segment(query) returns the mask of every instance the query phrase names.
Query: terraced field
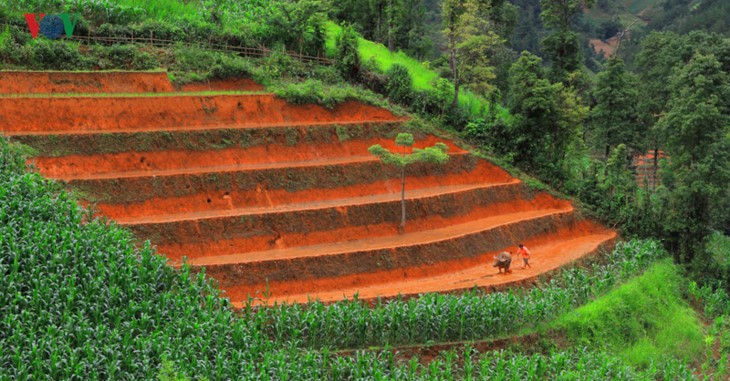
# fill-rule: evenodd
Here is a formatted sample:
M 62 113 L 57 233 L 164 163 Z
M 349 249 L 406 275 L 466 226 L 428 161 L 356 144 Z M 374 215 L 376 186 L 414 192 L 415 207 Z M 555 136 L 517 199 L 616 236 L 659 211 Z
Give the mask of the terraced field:
M 236 306 L 251 297 L 261 303 L 306 302 L 310 297 L 330 301 L 358 294 L 361 299 L 465 290 L 474 287 L 497 288 L 514 282 L 526 282 L 615 243 L 616 233 L 580 217 L 568 202 L 531 190 L 490 162 L 476 158 L 449 141 L 451 160 L 444 166 L 421 165 L 408 170 L 406 201 L 409 219 L 404 234 L 398 234 L 400 191 L 398 170 L 381 165 L 366 149 L 374 143 L 393 149 L 393 138 L 403 120 L 386 110 L 349 101 L 330 110 L 315 105 L 295 106 L 262 91 L 261 87 L 247 80 L 191 86 L 175 91 L 164 73 L 12 73 L 0 73 L 0 93 L 7 95 L 0 104 L 0 131 L 39 152 L 32 160 L 43 175 L 64 181 L 77 191 L 101 213 L 132 229 L 141 240 L 149 239 L 176 266 L 184 259 L 215 278 Z M 533 251 L 532 268 L 498 276 L 491 264 L 494 253 L 515 248 L 522 241 Z M 431 145 L 441 139 L 425 135 L 417 136 L 417 146 Z M 232 94 L 185 93 L 222 89 L 248 92 Z

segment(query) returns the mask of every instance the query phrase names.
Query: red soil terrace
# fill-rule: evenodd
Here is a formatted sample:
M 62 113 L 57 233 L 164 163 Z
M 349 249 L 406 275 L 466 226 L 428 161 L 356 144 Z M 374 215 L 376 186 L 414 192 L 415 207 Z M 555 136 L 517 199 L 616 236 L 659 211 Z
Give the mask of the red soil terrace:
M 226 91 L 263 91 L 264 87 L 250 79 L 244 78 L 229 80 L 215 80 L 185 84 L 175 89 L 168 79 L 167 72 L 68 72 L 2 71 L 0 75 L 0 94 L 12 95 L 31 94 L 82 94 L 105 93 L 163 93 L 176 91 L 185 92 Z
M 421 164 L 409 169 L 406 182 L 407 225 L 404 234 L 399 234 L 401 184 L 398 170 L 381 164 L 366 151 L 373 143 L 395 149 L 392 136 L 399 131 L 402 119 L 385 110 L 349 101 L 330 110 L 316 105 L 293 106 L 269 94 L 233 95 L 168 95 L 56 97 L 37 95 L 45 93 L 112 93 L 173 92 L 165 73 L 36 73 L 6 72 L 0 74 L 0 93 L 15 94 L 0 102 L 0 131 L 39 150 L 33 162 L 43 175 L 62 180 L 96 205 L 99 212 L 132 229 L 141 240 L 149 239 L 177 266 L 184 258 L 196 268 L 205 267 L 236 306 L 253 297 L 257 303 L 306 302 L 310 297 L 330 301 L 357 294 L 362 299 L 433 292 L 456 292 L 476 286 L 488 289 L 526 282 L 611 246 L 617 237 L 614 232 L 580 217 L 568 202 L 532 190 L 490 162 L 476 158 L 449 141 L 451 160 L 443 166 Z M 533 268 L 499 276 L 491 264 L 493 254 L 514 249 L 517 242 L 525 242 L 533 251 Z M 262 89 L 248 79 L 183 86 L 180 91 Z M 417 146 L 429 146 L 445 139 L 419 134 Z

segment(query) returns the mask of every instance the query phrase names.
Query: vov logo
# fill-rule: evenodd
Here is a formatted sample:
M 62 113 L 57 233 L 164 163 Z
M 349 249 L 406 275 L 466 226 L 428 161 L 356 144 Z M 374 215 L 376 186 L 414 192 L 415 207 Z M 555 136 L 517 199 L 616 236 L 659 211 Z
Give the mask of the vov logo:
M 36 14 L 30 13 L 32 14 L 24 14 L 33 39 L 37 38 L 39 32 L 48 39 L 59 39 L 65 31 L 66 37 L 71 37 L 76 24 L 79 18 L 79 14 L 51 14 L 47 15 L 42 13 Z

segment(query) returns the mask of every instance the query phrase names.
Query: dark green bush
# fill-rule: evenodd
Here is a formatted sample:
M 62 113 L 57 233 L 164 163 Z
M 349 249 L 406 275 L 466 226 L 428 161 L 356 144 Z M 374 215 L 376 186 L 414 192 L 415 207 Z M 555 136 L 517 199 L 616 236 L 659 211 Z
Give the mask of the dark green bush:
M 90 69 L 92 66 L 92 62 L 80 52 L 79 44 L 62 40 L 50 40 L 39 37 L 23 48 L 27 50 L 30 66 L 34 69 L 57 70 L 79 70 Z
M 229 56 L 229 55 L 222 54 L 217 58 L 216 62 L 211 69 L 210 76 L 212 78 L 221 79 L 237 77 L 250 77 L 252 72 L 252 68 L 249 61 L 236 57 Z
M 358 50 L 358 35 L 355 31 L 352 26 L 346 26 L 342 28 L 342 32 L 338 37 L 336 43 L 337 47 L 336 56 L 336 66 L 343 78 L 350 80 L 354 80 L 358 78 L 358 74 L 360 70 L 360 60 Z
M 386 73 L 387 81 L 385 86 L 388 98 L 397 103 L 404 104 L 410 104 L 413 91 L 412 80 L 407 68 L 400 64 L 393 64 Z

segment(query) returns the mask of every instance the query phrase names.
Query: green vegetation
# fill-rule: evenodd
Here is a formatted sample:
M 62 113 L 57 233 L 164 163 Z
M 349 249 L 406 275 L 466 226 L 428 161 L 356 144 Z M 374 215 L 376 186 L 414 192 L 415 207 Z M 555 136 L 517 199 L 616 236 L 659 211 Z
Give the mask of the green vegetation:
M 551 327 L 559 331 L 559 335 L 582 345 L 598 346 L 602 349 L 618 353 L 629 363 L 645 368 L 662 355 L 670 355 L 690 363 L 698 363 L 703 354 L 704 338 L 703 329 L 697 315 L 682 298 L 685 280 L 680 274 L 679 268 L 666 259 L 650 267 L 642 276 L 635 278 L 604 296 L 561 317 Z
M 253 1 L 30 1 L 0 1 L 0 65 L 4 68 L 71 70 L 153 70 L 164 67 L 175 84 L 247 76 L 293 103 L 319 103 L 331 107 L 350 98 L 415 114 L 406 129 L 422 131 L 435 125 L 463 133 L 465 139 L 506 167 L 523 169 L 539 179 L 521 176 L 530 187 L 564 192 L 581 200 L 589 213 L 622 230 L 623 236 L 661 239 L 669 254 L 654 241 L 631 241 L 582 268 L 568 268 L 534 288 L 487 294 L 477 290 L 460 295 L 428 295 L 367 305 L 359 300 L 268 308 L 250 306 L 235 314 L 213 284 L 187 267 L 174 271 L 148 246 L 134 248 L 131 234 L 80 209 L 60 185 L 25 172 L 21 146 L 0 145 L 0 379 L 235 379 L 245 377 L 279 379 L 445 379 L 460 378 L 547 379 L 694 379 L 692 363 L 703 376 L 726 379 L 730 341 L 729 254 L 730 101 L 726 0 L 670 0 L 652 8 L 646 30 L 670 28 L 682 33 L 658 32 L 645 35 L 643 25 L 622 42 L 621 58 L 595 59 L 583 41 L 586 35 L 610 37 L 634 21 L 652 1 L 535 0 L 443 2 L 445 13 L 433 0 Z M 174 45 L 155 47 L 138 44 L 84 45 L 72 40 L 31 39 L 22 13 L 31 11 L 81 13 L 76 34 L 93 37 L 147 37 L 175 41 Z M 536 345 L 478 354 L 470 347 L 445 352 L 425 365 L 393 354 L 388 348 L 395 345 L 494 339 L 535 332 L 546 326 L 554 329 Z M 274 140 L 288 144 L 309 138 L 292 129 L 275 136 L 222 132 L 214 147 L 246 146 Z M 660 185 L 637 184 L 630 157 L 648 149 L 667 156 L 658 162 Z M 230 46 L 267 47 L 266 57 L 253 59 L 215 50 L 212 42 Z M 142 150 L 171 142 L 169 135 L 133 134 Z M 104 152 L 116 152 L 116 135 L 84 138 Z M 353 138 L 353 134 L 373 134 L 370 127 L 356 130 L 335 127 L 324 140 Z M 334 56 L 335 65 L 308 64 L 291 55 Z M 301 185 L 272 172 L 272 185 L 292 190 Z M 709 323 L 704 328 L 683 299 L 684 294 Z M 376 148 L 374 153 L 393 163 L 405 158 Z M 211 147 L 190 137 L 175 137 L 191 147 Z M 336 350 L 378 347 L 342 357 Z M 412 144 L 412 139 L 399 138 L 399 146 Z M 395 134 L 391 125 L 376 132 Z M 70 149 L 58 142 L 55 153 Z M 695 31 L 698 27 L 726 35 Z M 587 18 L 582 11 L 595 3 Z
M 289 102 L 296 104 L 319 104 L 329 108 L 333 107 L 348 100 L 357 100 L 368 104 L 382 107 L 386 107 L 387 103 L 381 98 L 369 91 L 347 84 L 336 86 L 326 85 L 322 81 L 314 79 L 309 79 L 302 82 L 285 82 L 268 88 L 276 95 L 285 99 Z
M 388 351 L 339 357 L 326 348 L 377 345 L 402 342 L 423 342 L 453 338 L 478 338 L 499 336 L 515 328 L 539 324 L 552 317 L 634 275 L 664 253 L 652 242 L 623 245 L 606 258 L 606 265 L 593 265 L 590 270 L 568 269 L 542 287 L 519 293 L 470 294 L 463 296 L 429 295 L 407 301 L 392 301 L 371 309 L 356 301 L 338 303 L 256 309 L 249 307 L 238 317 L 203 274 L 192 274 L 187 266 L 178 271 L 171 268 L 147 246 L 135 249 L 130 233 L 99 219 L 91 220 L 57 184 L 25 171 L 24 159 L 3 139 L 0 143 L 0 292 L 0 343 L 1 379 L 99 379 L 120 378 L 153 379 L 159 375 L 177 378 L 237 378 L 243 375 L 267 374 L 276 378 L 336 379 L 386 376 L 395 379 L 445 378 L 450 374 L 504 374 L 506 365 L 518 359 L 520 364 L 508 372 L 531 379 L 562 372 L 612 374 L 629 379 L 636 377 L 655 378 L 666 373 L 691 380 L 691 370 L 673 361 L 639 374 L 620 361 L 609 361 L 606 354 L 578 351 L 528 356 L 506 352 L 490 352 L 480 356 L 473 353 L 465 364 L 447 356 L 426 365 L 396 362 Z
M 406 220 L 405 191 L 405 173 L 408 166 L 422 162 L 442 164 L 448 161 L 449 157 L 447 153 L 449 147 L 440 142 L 431 147 L 427 147 L 423 149 L 413 148 L 414 138 L 412 134 L 408 133 L 399 133 L 395 139 L 396 146 L 403 147 L 401 153 L 393 153 L 378 144 L 369 147 L 368 151 L 379 158 L 382 162 L 388 165 L 392 165 L 401 169 L 401 222 L 398 229 L 399 233 L 403 233 L 405 228 Z
M 358 37 L 358 48 L 361 62 L 369 68 L 384 75 L 393 65 L 400 65 L 406 68 L 411 75 L 414 91 L 439 92 L 439 75 L 434 71 L 428 68 L 428 63 L 422 63 L 401 52 L 391 52 L 383 45 Z M 477 116 L 485 114 L 490 108 L 489 104 L 484 98 L 480 97 L 469 91 L 461 91 L 458 97 L 460 107 L 473 115 Z M 333 57 L 336 47 L 336 40 L 342 32 L 342 28 L 331 22 L 327 24 L 327 50 L 329 55 Z M 506 110 L 497 106 L 500 116 L 506 117 Z

